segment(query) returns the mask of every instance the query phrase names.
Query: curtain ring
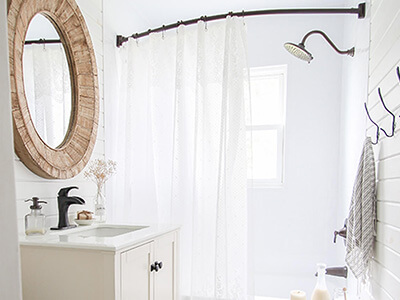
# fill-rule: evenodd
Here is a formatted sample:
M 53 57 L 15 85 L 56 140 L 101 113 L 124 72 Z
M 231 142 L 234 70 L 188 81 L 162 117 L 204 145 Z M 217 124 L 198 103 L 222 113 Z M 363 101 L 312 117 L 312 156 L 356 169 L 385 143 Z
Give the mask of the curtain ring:
M 162 40 L 166 39 L 165 38 L 165 25 L 162 25 Z
M 246 11 L 242 10 L 242 16 L 243 26 L 245 26 L 246 25 L 244 17 L 245 17 L 245 12 Z
M 134 40 L 135 38 L 136 46 L 139 47 L 139 42 L 138 33 L 137 33 L 133 35 Z
M 178 25 L 176 29 L 176 33 L 178 34 L 179 33 L 179 29 L 180 25 L 184 24 L 182 20 L 181 20 L 177 22 L 178 24 L 176 25 Z
M 201 20 L 203 21 L 205 25 L 204 24 L 205 31 L 208 31 L 207 18 L 207 16 L 205 15 L 203 16 L 201 16 L 200 19 Z

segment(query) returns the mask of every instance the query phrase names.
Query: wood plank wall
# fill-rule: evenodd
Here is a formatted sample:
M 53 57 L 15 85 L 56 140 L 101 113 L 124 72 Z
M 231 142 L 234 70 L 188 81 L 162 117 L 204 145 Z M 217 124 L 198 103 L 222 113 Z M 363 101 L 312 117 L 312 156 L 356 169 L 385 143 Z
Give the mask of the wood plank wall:
M 377 235 L 372 274 L 372 291 L 374 299 L 385 300 L 393 300 L 400 299 L 400 131 L 400 82 L 396 72 L 396 67 L 400 65 L 400 0 L 372 0 L 371 5 L 371 29 L 369 75 L 369 89 L 368 106 L 373 119 L 390 134 L 391 132 L 391 117 L 384 109 L 380 102 L 377 89 L 380 88 L 387 107 L 397 115 L 396 120 L 399 125 L 394 138 L 386 138 L 382 131 L 379 143 L 374 148 L 377 164 L 377 213 L 378 217 L 377 228 Z M 374 142 L 376 130 L 368 120 L 367 135 L 372 137 Z
M 24 216 L 30 211 L 29 205 L 23 200 L 36 196 L 48 202 L 44 207 L 44 212 L 47 216 L 48 227 L 57 225 L 58 215 L 57 201 L 56 197 L 59 189 L 68 186 L 78 186 L 79 190 L 70 193 L 84 198 L 87 204 L 84 209 L 93 210 L 93 199 L 96 192 L 96 185 L 83 177 L 83 172 L 74 178 L 67 180 L 52 180 L 44 179 L 30 172 L 15 155 L 15 174 L 17 206 L 17 212 L 19 232 L 24 232 Z M 98 136 L 92 158 L 104 158 L 105 147 L 104 132 L 104 76 L 103 72 L 104 68 L 103 49 L 103 0 L 76 0 L 85 18 L 88 27 L 94 47 L 98 69 L 100 109 Z M 83 207 L 76 205 L 70 206 L 71 218 L 77 210 L 81 210 Z

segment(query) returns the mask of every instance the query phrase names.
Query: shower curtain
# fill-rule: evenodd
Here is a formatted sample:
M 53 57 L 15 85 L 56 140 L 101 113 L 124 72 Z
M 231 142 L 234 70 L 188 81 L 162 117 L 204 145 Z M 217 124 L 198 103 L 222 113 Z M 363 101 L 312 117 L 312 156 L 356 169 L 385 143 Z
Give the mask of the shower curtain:
M 39 135 L 48 145 L 54 148 L 60 145 L 63 140 L 68 129 L 71 113 L 71 107 L 72 103 L 70 78 L 69 69 L 64 49 L 62 44 L 34 44 L 24 46 L 23 62 L 25 91 L 32 120 Z
M 180 26 L 177 30 L 150 35 L 148 39 L 131 40 L 119 50 L 120 93 L 106 108 L 106 125 L 108 146 L 106 155 L 117 162 L 117 173 L 107 185 L 107 210 L 108 220 L 117 222 L 181 224 L 180 255 L 180 289 L 183 299 L 246 299 L 246 261 L 247 239 L 245 103 L 249 100 L 246 58 L 246 36 L 244 23 L 236 18 L 228 18 L 221 22 L 209 24 L 200 21 L 195 27 Z

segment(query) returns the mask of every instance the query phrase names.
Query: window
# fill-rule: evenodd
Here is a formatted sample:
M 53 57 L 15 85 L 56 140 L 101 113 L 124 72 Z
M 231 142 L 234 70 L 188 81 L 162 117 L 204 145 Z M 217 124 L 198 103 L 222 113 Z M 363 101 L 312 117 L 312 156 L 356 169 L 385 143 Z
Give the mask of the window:
M 279 66 L 252 68 L 250 70 L 250 83 L 251 105 L 250 118 L 248 118 L 246 126 L 247 132 L 248 158 L 248 179 L 250 187 L 263 187 L 283 184 L 284 135 L 285 117 L 286 89 L 286 83 L 287 65 Z

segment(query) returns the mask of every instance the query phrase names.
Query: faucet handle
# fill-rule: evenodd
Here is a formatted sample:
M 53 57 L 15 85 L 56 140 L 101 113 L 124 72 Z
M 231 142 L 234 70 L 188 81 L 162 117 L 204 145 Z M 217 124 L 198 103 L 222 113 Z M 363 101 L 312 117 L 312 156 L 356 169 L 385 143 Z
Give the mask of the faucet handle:
M 59 190 L 58 195 L 59 196 L 64 197 L 68 197 L 68 194 L 70 190 L 75 189 L 80 189 L 76 186 L 69 186 L 71 187 L 62 188 Z
M 344 226 L 343 228 L 338 231 L 334 231 L 334 238 L 333 242 L 336 243 L 336 241 L 337 235 L 338 235 L 346 239 L 347 237 L 347 219 L 345 219 Z

